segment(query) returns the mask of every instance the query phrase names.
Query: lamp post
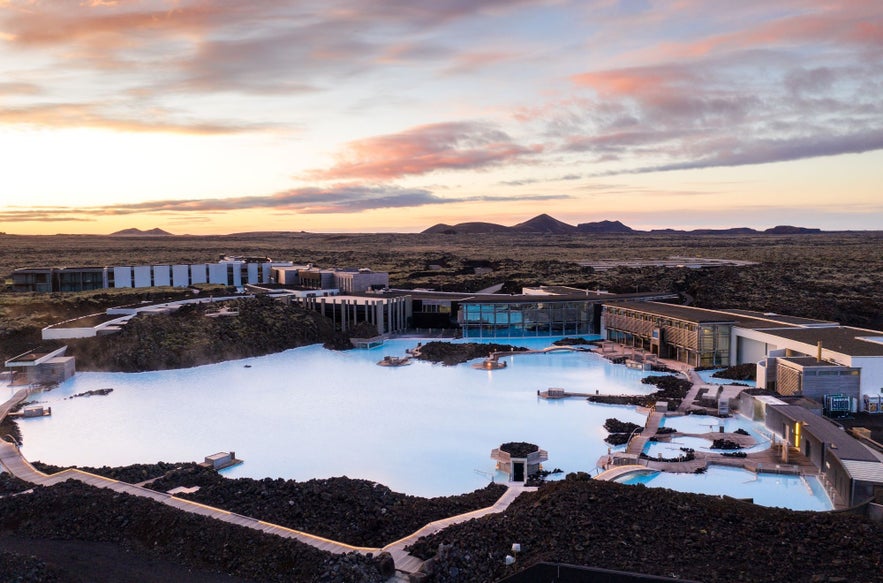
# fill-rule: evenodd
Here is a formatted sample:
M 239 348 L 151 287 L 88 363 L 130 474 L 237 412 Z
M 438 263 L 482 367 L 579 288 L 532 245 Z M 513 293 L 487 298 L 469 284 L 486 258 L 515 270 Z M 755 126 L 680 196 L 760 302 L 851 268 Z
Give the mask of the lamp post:
M 626 452 L 635 433 L 640 430 L 642 431 L 645 428 L 638 426 L 640 427 L 637 427 L 630 433 L 626 443 Z

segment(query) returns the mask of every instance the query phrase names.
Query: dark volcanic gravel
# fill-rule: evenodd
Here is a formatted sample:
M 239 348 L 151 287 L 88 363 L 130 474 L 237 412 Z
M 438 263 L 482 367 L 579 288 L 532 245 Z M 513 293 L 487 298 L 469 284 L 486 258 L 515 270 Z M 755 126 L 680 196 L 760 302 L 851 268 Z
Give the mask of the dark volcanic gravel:
M 861 583 L 883 582 L 883 529 L 865 518 L 847 513 L 793 511 L 767 508 L 733 500 L 596 481 L 573 475 L 564 481 L 547 483 L 537 492 L 520 495 L 506 512 L 459 524 L 417 542 L 410 552 L 428 561 L 426 583 L 492 582 L 542 560 L 718 583 L 736 581 L 754 582 Z M 36 487 L 34 493 L 0 498 L 0 581 L 114 581 L 89 574 L 122 573 L 125 580 L 143 582 L 182 580 L 212 583 L 227 575 L 232 581 L 385 582 L 390 567 L 387 558 L 329 554 L 297 542 L 183 512 L 158 503 L 67 481 L 49 488 Z M 187 466 L 154 483 L 157 490 L 198 484 L 202 488 L 191 499 L 356 545 L 382 546 L 414 531 L 433 520 L 492 504 L 504 488 L 498 484 L 461 496 L 426 499 L 395 493 L 380 484 L 345 477 L 311 481 L 227 479 L 210 470 Z M 157 474 L 172 464 L 119 468 L 112 473 Z M 515 565 L 508 567 L 503 563 L 514 542 L 522 545 Z
M 355 554 L 333 555 L 289 539 L 183 512 L 152 501 L 68 481 L 48 488 L 37 487 L 34 493 L 0 499 L 0 537 L 67 540 L 116 544 L 138 557 L 128 569 L 134 569 L 146 559 L 155 558 L 204 572 L 227 574 L 251 581 L 378 582 L 388 579 L 380 573 L 380 560 Z M 3 558 L 16 568 L 15 555 L 8 553 Z M 42 566 L 35 563 L 24 567 L 38 573 Z
M 387 487 L 373 482 L 342 477 L 301 481 L 268 478 L 257 480 L 247 478 L 227 479 L 210 470 L 196 467 L 187 467 L 149 485 L 153 490 L 166 491 L 179 486 L 201 486 L 194 494 L 181 494 L 177 496 L 356 546 L 381 547 L 410 534 L 432 521 L 493 505 L 505 491 L 505 486 L 492 484 L 471 493 L 455 496 L 424 498 L 394 492 Z
M 449 366 L 463 363 L 476 358 L 487 358 L 492 352 L 526 351 L 527 348 L 504 344 L 484 343 L 458 343 L 431 341 L 422 345 L 416 358 L 436 363 L 441 363 Z
M 691 579 L 706 582 L 879 582 L 883 580 L 883 528 L 857 515 L 828 512 L 800 512 L 760 507 L 747 503 L 657 489 L 588 480 L 569 479 L 544 486 L 539 492 L 520 496 L 505 512 L 454 526 L 417 542 L 410 552 L 422 558 L 438 557 L 431 565 L 431 582 L 492 582 L 541 560 Z M 503 563 L 514 542 L 522 546 L 516 564 L 508 568 Z

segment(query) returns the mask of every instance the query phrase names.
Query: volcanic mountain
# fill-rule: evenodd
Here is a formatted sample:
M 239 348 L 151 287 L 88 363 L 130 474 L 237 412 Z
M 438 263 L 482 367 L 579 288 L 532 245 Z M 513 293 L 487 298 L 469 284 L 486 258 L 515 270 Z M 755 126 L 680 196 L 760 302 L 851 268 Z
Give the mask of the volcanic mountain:
M 140 237 L 144 236 L 148 237 L 165 236 L 172 236 L 174 235 L 159 228 L 155 228 L 148 230 L 141 230 L 137 228 L 130 228 L 115 232 L 110 234 L 110 236 L 131 237 Z

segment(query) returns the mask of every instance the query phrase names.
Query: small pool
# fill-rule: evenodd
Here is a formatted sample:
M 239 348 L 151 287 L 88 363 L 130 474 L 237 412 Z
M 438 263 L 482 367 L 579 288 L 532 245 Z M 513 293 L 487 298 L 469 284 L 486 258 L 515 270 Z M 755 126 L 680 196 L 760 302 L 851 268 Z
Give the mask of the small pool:
M 748 380 L 741 380 L 713 377 L 713 374 L 726 369 L 720 368 L 718 369 L 713 369 L 698 371 L 696 371 L 697 373 L 704 382 L 708 384 L 719 384 L 721 385 L 737 383 L 746 385 L 750 387 L 756 387 L 756 381 Z
M 648 487 L 666 488 L 682 492 L 716 495 L 724 495 L 741 499 L 752 499 L 755 504 L 771 507 L 781 507 L 796 510 L 807 510 L 818 511 L 831 510 L 834 506 L 817 478 L 811 477 L 763 473 L 754 473 L 745 469 L 711 465 L 704 474 L 682 474 L 641 470 L 625 475 L 613 481 L 629 485 L 642 484 Z
M 686 453 L 680 448 L 690 448 L 695 450 L 710 451 L 714 442 L 702 438 L 683 436 L 673 438 L 670 442 L 648 442 L 643 449 L 643 453 L 654 459 L 660 457 L 667 459 L 676 458 Z
M 726 418 L 722 418 L 706 415 L 687 415 L 676 417 L 664 417 L 660 423 L 660 427 L 671 427 L 682 433 L 691 434 L 719 433 L 722 426 L 725 432 L 732 433 L 739 429 L 746 431 L 755 439 L 756 445 L 748 448 L 744 448 L 740 451 L 748 453 L 766 450 L 771 446 L 773 437 L 770 431 L 763 425 L 740 415 Z M 712 442 L 701 438 L 701 440 L 707 443 L 689 447 L 699 450 L 710 450 Z M 687 438 L 681 437 L 674 438 L 679 441 Z M 651 454 L 645 450 L 645 453 Z

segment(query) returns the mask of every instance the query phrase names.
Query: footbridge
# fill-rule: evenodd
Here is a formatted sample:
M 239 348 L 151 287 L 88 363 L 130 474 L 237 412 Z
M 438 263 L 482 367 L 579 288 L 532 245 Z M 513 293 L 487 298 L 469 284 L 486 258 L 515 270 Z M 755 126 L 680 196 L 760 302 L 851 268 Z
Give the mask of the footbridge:
M 551 346 L 541 349 L 520 350 L 502 351 L 496 351 L 489 354 L 487 360 L 491 361 L 495 361 L 502 357 L 519 355 L 540 354 L 548 353 L 558 351 L 585 352 L 592 352 L 588 349 L 580 346 L 566 345 L 560 346 Z

